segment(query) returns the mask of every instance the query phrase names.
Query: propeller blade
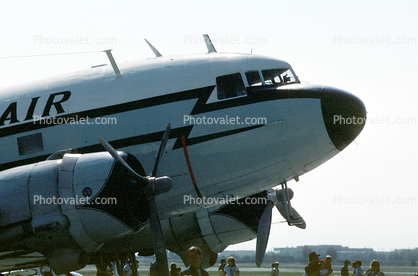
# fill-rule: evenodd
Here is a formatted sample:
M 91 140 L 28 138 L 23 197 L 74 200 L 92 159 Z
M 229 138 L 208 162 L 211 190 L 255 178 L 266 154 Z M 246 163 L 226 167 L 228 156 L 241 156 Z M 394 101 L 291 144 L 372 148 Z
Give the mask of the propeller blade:
M 148 185 L 148 180 L 133 170 L 117 152 L 106 140 L 99 136 L 99 139 L 104 148 L 106 149 L 113 158 L 119 162 L 128 170 L 135 176 L 136 176 L 139 181 L 144 185 Z
M 168 263 L 165 245 L 160 222 L 158 214 L 157 205 L 156 207 L 155 197 L 150 197 L 149 204 L 149 208 L 150 216 L 149 218 L 150 228 L 154 251 L 156 257 L 157 267 L 157 275 L 164 276 L 169 276 Z
M 286 208 L 284 203 L 280 202 L 279 202 L 275 204 L 277 206 L 276 207 L 280 213 L 287 221 L 289 225 L 293 225 L 299 228 L 304 229 L 306 228 L 306 223 L 302 217 L 299 214 L 293 207 L 290 207 L 291 211 L 291 214 L 289 214 L 289 218 L 287 218 L 287 213 Z
M 272 209 L 274 205 L 274 203 L 273 202 L 269 200 L 265 209 L 260 219 L 258 226 L 257 234 L 256 255 L 256 263 L 257 267 L 260 267 L 263 261 L 268 241 L 270 231 L 272 216 Z
M 152 177 L 155 177 L 157 174 L 158 165 L 160 161 L 165 150 L 166 145 L 168 140 L 171 129 L 171 127 L 170 123 L 169 123 L 164 133 L 159 149 L 157 157 L 153 170 L 151 174 Z
M 168 192 L 171 188 L 173 184 L 171 179 L 166 176 L 155 178 L 159 162 L 163 154 L 169 137 L 170 129 L 170 123 L 165 130 L 151 177 L 143 177 L 137 173 L 130 167 L 110 144 L 102 138 L 99 137 L 101 143 L 114 159 L 121 163 L 125 168 L 138 178 L 138 180 L 144 184 L 145 189 L 148 194 L 149 214 L 149 219 L 152 241 L 156 258 L 158 275 L 163 276 L 169 276 L 168 263 L 165 245 L 157 208 L 155 197 L 158 194 Z

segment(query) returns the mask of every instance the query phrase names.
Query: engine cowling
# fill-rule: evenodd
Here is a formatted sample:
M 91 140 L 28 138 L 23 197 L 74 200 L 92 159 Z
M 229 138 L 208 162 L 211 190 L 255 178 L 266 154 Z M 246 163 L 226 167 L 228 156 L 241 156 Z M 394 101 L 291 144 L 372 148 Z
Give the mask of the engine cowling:
M 92 252 L 98 249 L 103 243 L 108 242 L 115 238 L 126 236 L 141 230 L 148 219 L 148 203 L 142 188 L 133 179 L 122 165 L 116 162 L 106 151 L 102 153 L 86 154 L 82 155 L 66 154 L 63 159 L 59 177 L 59 187 L 60 195 L 64 198 L 73 198 L 79 201 L 77 205 L 64 203 L 62 207 L 63 212 L 71 221 L 70 233 L 85 251 Z M 134 167 L 140 167 L 139 171 L 143 170 L 138 161 L 131 155 L 123 154 L 126 160 Z
M 164 233 L 168 249 L 178 254 L 186 265 L 189 265 L 187 250 L 191 245 L 197 245 L 201 247 L 203 255 L 202 265 L 205 267 L 213 266 L 216 261 L 217 254 L 223 251 L 227 246 L 256 238 L 259 219 L 265 209 L 267 192 L 263 192 L 237 201 L 232 204 L 227 204 L 220 207 L 209 208 L 196 213 L 170 219 L 171 233 Z M 181 237 L 186 237 L 187 241 L 181 241 Z M 251 201 L 255 204 L 246 204 Z M 251 199 L 263 199 L 257 201 Z
M 187 251 L 192 245 L 199 246 L 202 250 L 203 255 L 202 264 L 203 267 L 209 267 L 214 265 L 217 258 L 217 254 L 223 251 L 227 246 L 256 238 L 258 226 L 258 222 L 266 206 L 267 191 L 262 193 L 241 199 L 233 204 L 228 204 L 221 206 L 203 210 L 196 213 L 190 213 L 164 220 L 161 221 L 166 248 L 171 251 L 179 255 L 182 259 L 186 266 L 189 265 Z M 153 254 L 153 249 L 150 235 L 149 228 L 147 225 L 142 232 L 126 239 L 120 239 L 116 244 L 122 247 L 133 248 L 137 251 L 139 255 L 148 256 Z M 115 244 L 110 243 L 101 249 L 101 252 L 111 252 Z M 244 204 L 252 198 L 262 198 L 255 204 Z
M 142 189 L 139 184 L 134 182 L 128 172 L 106 152 L 86 154 L 65 154 L 62 159 L 45 161 L 0 172 L 0 244 L 3 250 L 16 250 L 24 248 L 44 254 L 48 259 L 57 274 L 79 269 L 87 264 L 89 255 L 100 248 L 103 244 L 113 239 L 131 235 L 142 230 L 148 219 L 148 202 Z M 138 172 L 143 172 L 142 167 L 134 156 L 124 153 L 120 153 L 127 163 Z

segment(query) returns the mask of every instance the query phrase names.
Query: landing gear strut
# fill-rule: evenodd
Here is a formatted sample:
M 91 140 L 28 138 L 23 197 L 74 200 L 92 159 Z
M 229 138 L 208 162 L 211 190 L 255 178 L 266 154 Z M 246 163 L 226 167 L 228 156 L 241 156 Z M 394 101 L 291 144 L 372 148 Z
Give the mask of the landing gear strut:
M 117 254 L 112 257 L 112 261 L 101 259 L 100 263 L 96 264 L 97 272 L 97 276 L 110 276 L 114 275 L 123 276 L 138 276 L 138 263 L 135 256 L 135 252 L 126 252 L 121 254 Z M 115 270 L 116 267 L 116 272 Z

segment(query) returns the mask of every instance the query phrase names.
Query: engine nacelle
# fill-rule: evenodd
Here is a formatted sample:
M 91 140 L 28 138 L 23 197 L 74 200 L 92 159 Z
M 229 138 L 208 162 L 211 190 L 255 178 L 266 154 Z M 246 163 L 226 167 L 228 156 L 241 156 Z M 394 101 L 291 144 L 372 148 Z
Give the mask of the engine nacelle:
M 227 246 L 256 238 L 259 220 L 266 207 L 267 200 L 267 191 L 250 197 L 241 199 L 233 204 L 227 204 L 220 207 L 215 207 L 197 212 L 186 214 L 161 221 L 166 248 L 171 251 L 177 253 L 182 259 L 187 267 L 189 263 L 187 251 L 192 245 L 199 246 L 202 250 L 203 256 L 202 267 L 209 267 L 214 265 L 217 258 L 217 254 L 223 251 Z M 119 241 L 118 245 L 131 246 L 141 255 L 147 256 L 153 254 L 153 249 L 150 234 L 147 226 L 143 231 L 131 238 Z M 111 246 L 102 249 L 105 251 L 111 249 Z M 250 202 L 254 204 L 247 204 Z
M 136 183 L 124 167 L 117 162 L 106 152 L 86 154 L 65 154 L 62 159 L 45 161 L 15 168 L 0 172 L 0 246 L 5 250 L 21 249 L 23 247 L 42 253 L 47 257 L 53 266 L 54 271 L 64 271 L 71 266 L 71 270 L 79 269 L 88 262 L 86 256 L 97 250 L 105 243 L 119 237 L 127 236 L 139 231 L 143 228 L 148 219 L 148 201 L 140 185 Z M 134 156 L 124 153 L 119 153 L 135 171 L 143 173 L 142 167 Z M 61 263 L 67 263 L 68 267 L 59 265 Z
M 65 203 L 62 206 L 63 213 L 69 218 L 71 224 L 70 229 L 71 234 L 84 251 L 91 252 L 97 250 L 101 245 L 118 237 L 126 236 L 141 230 L 148 219 L 148 202 L 142 188 L 126 170 L 121 164 L 117 162 L 106 152 L 80 155 L 74 154 L 66 154 L 62 161 L 58 184 L 60 196 L 64 198 L 73 198 L 80 201 L 76 205 Z M 142 167 L 135 157 L 123 153 L 124 157 L 136 171 L 143 171 Z
M 164 234 L 168 249 L 177 253 L 182 259 L 185 264 L 188 265 L 187 249 L 192 245 L 197 245 L 201 247 L 203 252 L 204 257 L 201 264 L 206 267 L 215 265 L 217 254 L 223 251 L 227 246 L 256 238 L 259 220 L 266 207 L 266 199 L 267 193 L 263 192 L 222 206 L 203 210 L 197 213 L 170 219 L 170 223 L 172 231 L 171 235 Z M 184 236 L 189 240 L 187 243 L 178 241 Z M 190 239 L 191 236 L 196 239 Z

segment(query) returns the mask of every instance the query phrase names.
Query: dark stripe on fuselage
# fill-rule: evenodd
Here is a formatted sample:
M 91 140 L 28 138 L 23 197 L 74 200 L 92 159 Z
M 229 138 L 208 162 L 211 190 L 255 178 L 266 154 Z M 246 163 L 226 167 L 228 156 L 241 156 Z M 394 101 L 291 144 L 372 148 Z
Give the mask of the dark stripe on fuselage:
M 199 98 L 192 112 L 192 115 L 195 109 L 201 110 L 212 92 L 215 86 L 209 86 L 207 87 L 179 92 L 156 97 L 139 100 L 100 108 L 74 113 L 57 116 L 54 117 L 64 119 L 69 122 L 73 118 L 75 122 L 81 118 L 93 118 L 102 117 L 125 112 L 170 103 Z M 7 127 L 1 128 L 0 137 L 4 137 L 29 131 L 56 126 L 53 124 L 46 124 L 38 123 L 41 121 L 31 121 L 27 123 L 16 125 L 12 125 Z
M 332 99 L 337 94 L 343 94 L 346 92 L 336 90 L 328 91 L 323 91 L 322 87 L 316 86 L 296 86 L 286 85 L 281 87 L 271 86 L 260 86 L 247 88 L 247 96 L 206 104 L 209 97 L 216 86 L 211 86 L 164 95 L 111 106 L 58 116 L 55 118 L 96 118 L 134 110 L 176 102 L 194 99 L 198 99 L 190 115 L 194 115 L 262 102 L 283 99 L 306 98 L 316 98 L 321 99 L 321 108 L 324 110 L 330 109 L 329 104 L 333 102 Z M 147 143 L 160 141 L 164 131 L 115 140 L 110 142 L 115 148 L 120 148 Z M 5 127 L 0 130 L 0 137 L 4 137 L 25 132 L 55 126 L 48 124 L 38 124 L 31 122 L 14 126 Z M 196 144 L 260 127 L 262 125 L 255 125 L 250 127 L 246 127 L 225 132 L 215 133 L 205 136 L 187 139 L 187 145 Z M 49 154 L 40 156 L 3 164 L 0 165 L 0 171 L 17 166 L 33 163 L 45 160 L 51 153 Z M 194 125 L 184 127 L 171 130 L 170 139 L 178 137 L 173 149 L 177 149 L 181 147 L 181 142 L 179 138 L 182 133 L 187 138 Z M 96 144 L 76 149 L 81 153 L 103 151 L 101 144 Z M 327 118 L 330 122 L 331 117 Z
M 78 120 L 81 118 L 94 118 L 107 116 L 134 110 L 176 102 L 194 99 L 198 99 L 190 115 L 195 115 L 218 110 L 257 103 L 267 101 L 282 99 L 303 98 L 323 98 L 333 96 L 329 93 L 325 93 L 320 89 L 313 89 L 310 87 L 300 89 L 286 89 L 288 85 L 278 88 L 275 86 L 260 86 L 247 88 L 249 94 L 245 97 L 232 98 L 227 100 L 206 104 L 209 97 L 216 86 L 211 86 L 169 94 L 105 107 L 74 113 L 57 116 L 55 118 L 62 118 L 66 121 L 70 121 L 70 119 Z M 32 121 L 27 123 L 5 127 L 0 129 L 0 137 L 4 137 L 26 132 L 54 126 L 54 124 L 43 124 Z
M 164 131 L 120 139 L 109 142 L 114 148 L 120 148 L 161 141 Z M 261 125 L 252 125 L 254 126 L 231 130 L 193 138 L 187 139 L 187 144 L 188 146 L 219 138 L 254 129 L 263 126 Z M 3 164 L 0 165 L 0 171 L 2 171 L 11 168 L 28 164 L 40 162 L 45 160 L 51 155 L 49 154 L 39 156 Z M 192 125 L 186 127 L 171 129 L 169 139 L 177 138 L 177 140 L 173 147 L 173 150 L 181 147 L 181 142 L 179 138 L 183 133 L 187 138 L 193 127 Z M 78 148 L 77 147 L 76 152 L 84 154 L 87 153 L 104 151 L 103 147 L 100 143 L 94 145 Z

